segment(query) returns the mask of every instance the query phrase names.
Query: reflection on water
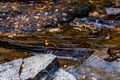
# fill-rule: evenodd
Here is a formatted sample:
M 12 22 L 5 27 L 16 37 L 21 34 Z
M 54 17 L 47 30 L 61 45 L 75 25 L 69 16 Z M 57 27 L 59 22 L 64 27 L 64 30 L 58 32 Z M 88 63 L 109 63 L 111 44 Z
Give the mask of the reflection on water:
M 0 63 L 1 63 L 12 60 L 20 58 L 25 58 L 35 54 L 41 53 L 48 54 L 54 54 L 58 56 L 59 56 L 60 59 L 59 60 L 62 66 L 63 65 L 65 64 L 72 65 L 76 64 L 75 65 L 79 63 L 83 60 L 90 56 L 93 51 L 100 49 L 103 47 L 108 47 L 112 48 L 113 52 L 114 51 L 119 49 L 120 42 L 119 44 L 120 38 L 119 33 L 117 30 L 116 32 L 113 30 L 107 30 L 107 29 L 102 32 L 101 32 L 98 34 L 91 34 L 88 32 L 82 32 L 75 30 L 71 27 L 62 27 L 63 32 L 53 33 L 47 33 L 49 32 L 44 33 L 40 32 L 34 33 L 31 35 L 26 35 L 28 36 L 22 35 L 23 36 L 17 35 L 16 37 L 12 38 L 10 38 L 2 37 L 0 41 L 0 59 Z M 109 40 L 105 40 L 103 39 L 105 34 L 110 34 L 110 36 L 113 37 Z M 44 41 L 47 40 L 48 40 L 50 44 L 49 45 L 45 45 Z

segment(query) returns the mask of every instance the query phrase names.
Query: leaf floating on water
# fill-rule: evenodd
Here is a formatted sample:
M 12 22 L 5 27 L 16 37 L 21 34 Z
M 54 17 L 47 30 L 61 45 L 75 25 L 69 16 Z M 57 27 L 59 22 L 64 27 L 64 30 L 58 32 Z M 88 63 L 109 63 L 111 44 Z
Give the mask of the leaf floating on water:
M 48 6 L 45 6 L 41 8 L 38 7 L 37 9 L 41 11 L 42 11 Z
M 57 25 L 58 28 L 61 28 L 61 24 L 59 22 Z
M 67 65 L 63 65 L 63 69 L 66 69 L 68 66 Z
M 45 40 L 44 43 L 47 47 L 50 43 L 48 40 Z
M 35 19 L 39 19 L 41 17 L 38 16 L 34 16 Z
M 92 77 L 91 80 L 98 80 L 96 78 Z
M 12 6 L 13 11 L 14 10 L 17 10 L 17 7 L 16 6 Z

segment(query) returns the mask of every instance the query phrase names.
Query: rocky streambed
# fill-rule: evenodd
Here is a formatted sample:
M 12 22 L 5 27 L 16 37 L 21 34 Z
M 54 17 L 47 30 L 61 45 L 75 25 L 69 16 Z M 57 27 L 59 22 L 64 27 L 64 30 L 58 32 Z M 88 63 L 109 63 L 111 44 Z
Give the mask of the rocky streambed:
M 67 71 L 76 77 L 76 80 L 82 80 L 83 76 L 87 80 L 95 79 L 102 80 L 106 78 L 109 80 L 110 75 L 106 74 L 108 73 L 106 72 L 110 70 L 109 74 L 114 74 L 111 79 L 119 80 L 120 78 L 117 74 L 119 74 L 120 51 L 120 35 L 119 37 L 120 31 L 120 21 L 118 20 L 114 20 L 114 18 L 110 20 L 109 21 L 109 17 L 107 18 L 98 18 L 101 14 L 94 13 L 94 11 L 91 11 L 93 7 L 90 2 L 74 3 L 56 3 L 52 2 L 42 3 L 33 3 L 25 4 L 27 3 L 5 2 L 0 2 L 1 6 L 0 11 L 0 45 L 0 63 L 4 63 L 10 61 L 18 59 L 23 59 L 28 57 L 33 56 L 36 54 L 52 54 L 56 55 L 61 66 L 62 67 L 68 67 Z M 103 79 L 100 77 L 104 75 L 105 73 L 105 77 Z M 89 16 L 89 15 L 90 10 L 92 14 L 92 16 Z M 97 55 L 100 54 L 102 55 Z M 94 71 L 96 72 L 91 72 Z

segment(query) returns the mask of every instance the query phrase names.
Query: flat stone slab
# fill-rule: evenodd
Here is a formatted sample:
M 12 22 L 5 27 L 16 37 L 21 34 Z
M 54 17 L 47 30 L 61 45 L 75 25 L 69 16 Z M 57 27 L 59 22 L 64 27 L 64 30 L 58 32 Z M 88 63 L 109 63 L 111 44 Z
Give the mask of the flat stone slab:
M 50 70 L 55 69 L 55 67 L 59 68 L 57 66 L 58 64 L 55 65 L 54 62 L 56 61 L 54 61 L 56 58 L 57 57 L 51 54 L 39 54 L 41 55 L 32 56 L 34 57 L 27 58 L 23 60 L 23 63 L 25 66 L 22 70 L 20 77 L 21 80 L 25 80 L 31 78 L 32 78 L 32 79 L 36 77 L 37 78 L 39 78 L 44 77 L 38 73 L 42 72 L 42 71 L 46 74 L 48 74 L 49 70 L 52 71 Z M 47 71 L 47 68 L 51 68 L 49 69 Z M 38 76 L 37 77 L 38 74 L 40 75 Z M 51 64 L 52 63 L 54 64 Z
M 24 80 L 28 79 L 41 80 L 52 80 L 52 77 L 50 75 L 54 74 L 58 69 L 59 68 L 59 64 L 56 56 L 52 54 L 37 54 L 37 55 L 24 59 L 20 59 L 9 62 L 2 64 L 0 64 L 0 80 Z

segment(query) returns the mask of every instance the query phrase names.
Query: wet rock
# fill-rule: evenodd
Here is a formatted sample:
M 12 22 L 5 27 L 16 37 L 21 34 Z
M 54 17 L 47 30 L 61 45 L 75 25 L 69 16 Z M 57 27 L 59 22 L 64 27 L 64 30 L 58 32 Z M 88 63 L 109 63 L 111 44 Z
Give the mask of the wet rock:
M 73 20 L 70 24 L 72 26 L 79 26 L 81 24 L 85 24 L 90 25 L 91 24 L 96 25 L 96 26 L 98 29 L 98 31 L 101 31 L 103 27 L 110 28 L 108 29 L 114 28 L 115 28 L 115 27 L 120 25 L 120 21 L 109 20 L 105 20 L 93 18 L 77 18 Z
M 59 28 L 52 28 L 54 29 L 50 29 L 47 31 L 52 32 L 59 32 L 63 31 Z
M 110 53 L 111 53 L 109 48 L 105 48 L 100 51 L 95 51 L 92 55 L 96 56 L 102 59 L 104 59 L 108 58 Z
M 59 69 L 55 74 L 56 77 L 52 80 L 78 80 L 75 78 L 76 77 L 62 69 Z
M 98 68 L 106 72 L 115 72 L 113 71 L 120 73 L 119 71 L 120 67 L 119 64 L 120 62 L 115 62 L 117 61 L 112 62 L 108 62 L 104 60 L 104 59 L 108 57 L 108 53 L 107 55 L 106 52 L 94 52 L 96 53 L 92 53 L 94 54 L 92 55 L 87 59 L 86 59 L 84 64 L 88 66 L 95 67 L 93 68 Z M 106 49 L 102 49 L 105 51 L 105 50 L 108 51 L 107 47 Z M 98 56 L 98 54 L 99 54 L 99 55 Z M 117 70 L 116 71 L 116 69 L 117 69 Z
M 120 78 L 120 61 L 118 61 L 108 62 L 104 60 L 104 58 L 109 56 L 108 55 L 107 53 L 111 53 L 109 51 L 109 48 L 107 48 L 103 49 L 104 50 L 94 52 L 93 55 L 92 55 L 87 59 L 86 59 L 84 63 L 79 66 L 79 65 L 75 67 L 69 67 L 68 66 L 67 71 L 73 75 L 78 79 L 76 80 L 82 80 L 82 79 L 84 75 L 85 80 L 91 80 L 93 78 L 100 80 L 119 80 Z M 103 56 L 104 56 L 105 54 L 105 57 L 100 57 Z
M 56 72 L 58 70 L 59 66 L 59 64 L 58 64 L 56 56 L 55 56 L 51 54 L 46 55 L 42 54 L 34 56 L 33 57 L 27 58 L 23 60 L 23 64 L 25 64 L 25 66 L 22 70 L 20 76 L 21 80 L 23 80 L 31 78 L 37 79 L 41 79 L 47 76 L 47 78 L 49 74 L 54 74 L 54 72 Z
M 111 15 L 119 15 L 120 13 L 120 8 L 105 8 L 106 12 L 108 16 Z
M 113 70 L 111 65 L 110 67 L 110 62 L 108 62 L 104 60 L 99 58 L 100 57 L 94 56 L 93 55 L 91 56 L 85 61 L 85 65 L 97 68 L 102 70 L 106 72 L 110 72 L 108 71 L 112 72 Z
M 92 80 L 92 78 L 94 78 L 98 80 L 119 80 L 120 79 L 119 74 L 120 76 L 120 73 L 114 72 L 105 72 L 100 69 L 98 69 L 91 67 L 83 65 L 79 65 L 81 66 L 71 67 L 67 68 L 67 71 L 73 75 L 78 79 L 76 80 L 84 80 L 82 79 L 84 75 L 85 76 L 85 80 Z
M 0 67 L 0 80 L 20 80 L 19 73 L 20 67 L 22 63 L 22 59 L 17 59 L 19 60 L 13 60 L 15 61 L 8 62 L 4 64 L 1 64 Z

